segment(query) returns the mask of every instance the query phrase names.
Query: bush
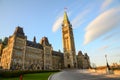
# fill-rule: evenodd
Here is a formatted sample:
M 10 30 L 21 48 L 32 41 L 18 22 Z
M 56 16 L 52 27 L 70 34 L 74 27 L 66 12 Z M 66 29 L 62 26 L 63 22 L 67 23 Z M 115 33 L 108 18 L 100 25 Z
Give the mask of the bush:
M 111 68 L 114 70 L 120 70 L 120 67 L 116 67 L 118 68 Z
M 0 71 L 0 77 L 10 78 L 11 77 L 19 77 L 20 75 L 29 74 L 40 73 L 53 72 L 59 72 L 61 70 L 37 70 L 33 71 L 27 70 L 22 71 L 18 70 L 13 70 L 15 71 Z
M 2 71 L 0 74 L 1 77 L 17 77 L 23 74 L 23 71 Z

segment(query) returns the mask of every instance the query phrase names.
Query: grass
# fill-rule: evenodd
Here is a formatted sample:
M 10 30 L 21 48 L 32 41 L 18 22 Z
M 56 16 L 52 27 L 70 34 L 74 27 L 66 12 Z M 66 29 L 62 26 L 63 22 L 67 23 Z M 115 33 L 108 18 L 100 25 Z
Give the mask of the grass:
M 48 78 L 52 73 L 56 73 L 54 72 L 47 72 L 45 73 L 40 73 L 28 74 L 24 74 L 23 76 L 23 80 L 48 80 Z M 19 80 L 19 77 L 14 77 L 16 78 L 0 78 L 0 80 Z

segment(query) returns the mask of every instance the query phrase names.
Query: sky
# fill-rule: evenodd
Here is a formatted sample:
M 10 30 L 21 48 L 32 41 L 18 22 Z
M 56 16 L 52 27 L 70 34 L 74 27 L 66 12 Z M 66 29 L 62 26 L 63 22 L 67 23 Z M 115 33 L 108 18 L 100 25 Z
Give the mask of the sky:
M 85 52 L 89 55 L 91 64 L 95 64 L 97 66 L 102 66 L 106 65 L 105 56 L 106 55 L 107 55 L 107 59 L 109 64 L 116 63 L 120 64 L 120 14 L 120 0 L 0 0 L 0 38 L 8 37 L 14 33 L 16 27 L 19 26 L 23 28 L 24 30 L 25 35 L 27 35 L 27 39 L 32 41 L 34 36 L 36 36 L 36 39 L 38 43 L 40 42 L 41 38 L 45 36 L 48 37 L 49 41 L 52 45 L 53 49 L 57 51 L 59 50 L 63 51 L 62 44 L 62 34 L 61 27 L 62 29 L 61 23 L 62 25 L 64 11 L 66 11 L 73 28 L 74 38 L 76 50 L 76 54 L 78 54 L 78 51 L 82 51 L 84 55 Z M 66 10 L 64 9 L 67 8 Z

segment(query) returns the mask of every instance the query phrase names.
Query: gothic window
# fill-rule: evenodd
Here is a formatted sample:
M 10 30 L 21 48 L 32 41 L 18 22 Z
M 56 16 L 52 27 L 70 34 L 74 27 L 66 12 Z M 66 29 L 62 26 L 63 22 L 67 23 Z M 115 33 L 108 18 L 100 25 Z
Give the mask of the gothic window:
M 68 33 L 68 30 L 67 30 L 63 32 L 65 33 L 64 34 Z
M 67 47 L 69 50 L 69 45 L 68 40 L 67 38 Z
M 19 51 L 15 53 L 19 56 L 23 53 L 21 52 L 19 52 Z
M 68 49 L 68 39 L 66 37 L 65 42 L 65 48 Z
M 69 56 L 67 54 L 67 59 L 69 59 Z
M 65 48 L 68 49 L 69 49 L 68 36 L 65 40 Z

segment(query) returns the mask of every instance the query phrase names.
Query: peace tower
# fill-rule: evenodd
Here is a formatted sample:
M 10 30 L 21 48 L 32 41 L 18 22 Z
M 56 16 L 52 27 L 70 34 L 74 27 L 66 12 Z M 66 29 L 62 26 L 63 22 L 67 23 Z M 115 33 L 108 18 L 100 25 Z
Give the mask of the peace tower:
M 64 12 L 64 16 L 62 26 L 62 37 L 63 45 L 64 59 L 64 67 L 67 68 L 77 68 L 77 66 L 76 53 L 75 48 L 74 39 L 72 26 L 69 20 L 66 12 Z

